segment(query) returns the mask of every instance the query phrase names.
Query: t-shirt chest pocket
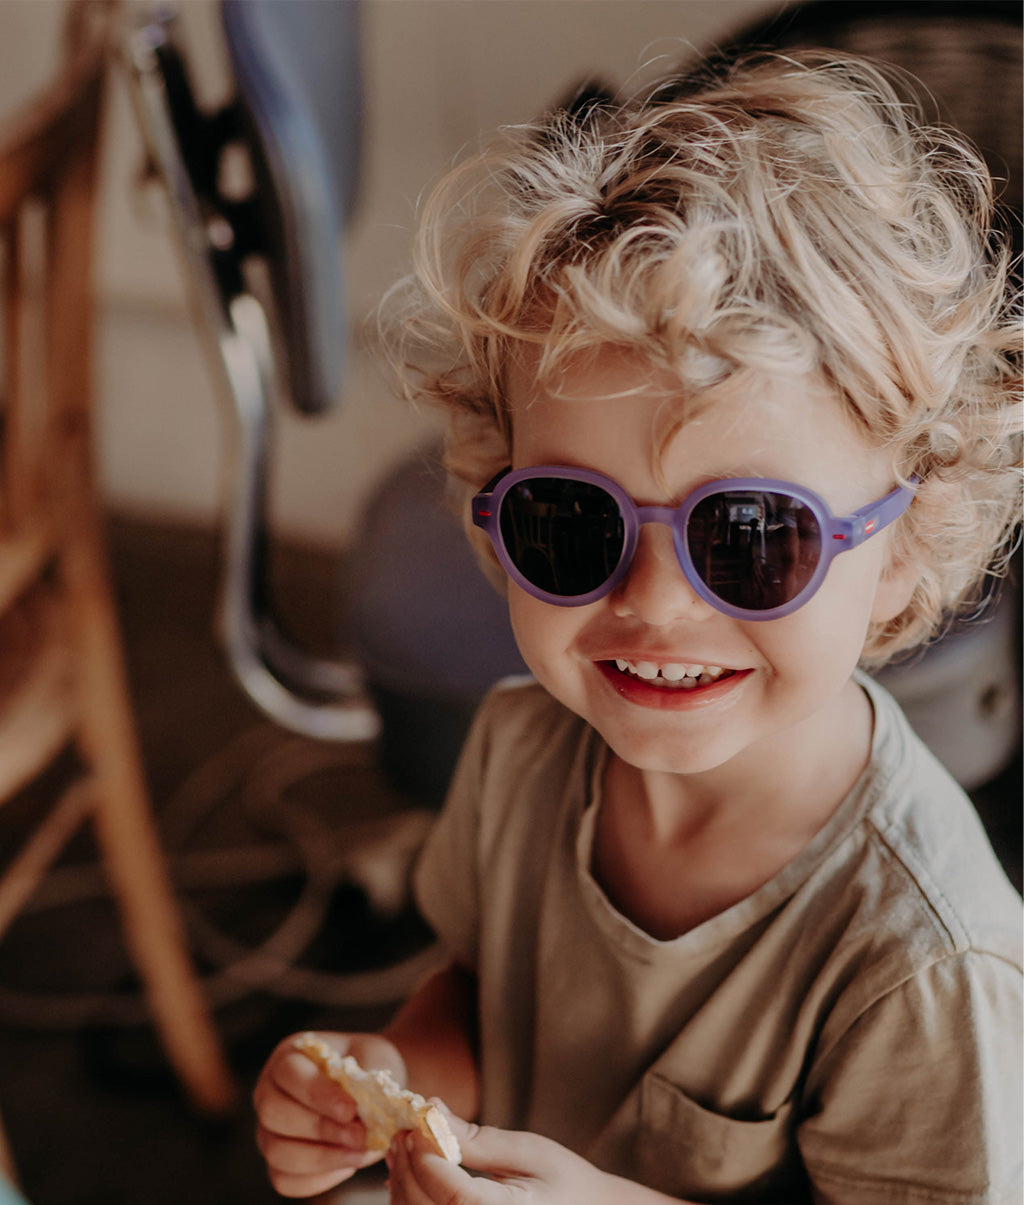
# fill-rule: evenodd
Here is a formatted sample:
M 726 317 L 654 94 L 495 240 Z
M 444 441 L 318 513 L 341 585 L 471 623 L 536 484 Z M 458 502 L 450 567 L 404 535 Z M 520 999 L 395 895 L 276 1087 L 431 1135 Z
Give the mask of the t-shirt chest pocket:
M 800 1163 L 790 1125 L 792 1102 L 786 1103 L 769 1117 L 752 1121 L 731 1118 L 704 1108 L 659 1074 L 651 1072 L 641 1084 L 640 1129 L 637 1138 L 638 1179 L 652 1188 L 700 1202 L 786 1200 L 794 1202 L 809 1198 L 806 1188 L 801 1191 Z

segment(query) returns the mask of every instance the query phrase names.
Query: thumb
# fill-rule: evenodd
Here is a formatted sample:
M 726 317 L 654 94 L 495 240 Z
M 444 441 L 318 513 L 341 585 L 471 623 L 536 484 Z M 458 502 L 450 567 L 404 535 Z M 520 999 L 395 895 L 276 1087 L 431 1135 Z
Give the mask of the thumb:
M 388 1155 L 392 1200 L 405 1199 L 401 1194 L 413 1183 L 418 1191 L 417 1200 L 471 1202 L 475 1205 L 509 1205 L 507 1192 L 498 1181 L 473 1177 L 469 1169 L 485 1171 L 494 1166 L 488 1153 L 489 1135 L 501 1136 L 502 1132 L 475 1125 L 454 1115 L 435 1098 L 430 1103 L 440 1108 L 460 1146 L 461 1163 L 457 1164 L 437 1154 L 434 1147 L 421 1133 L 413 1131 L 397 1137 Z M 396 1185 L 400 1194 L 395 1197 Z
M 463 1166 L 500 1177 L 511 1176 L 525 1172 L 536 1175 L 542 1170 L 549 1140 L 528 1132 L 511 1131 L 469 1122 L 452 1114 L 442 1102 L 434 1100 L 435 1104 L 443 1111 L 460 1146 Z

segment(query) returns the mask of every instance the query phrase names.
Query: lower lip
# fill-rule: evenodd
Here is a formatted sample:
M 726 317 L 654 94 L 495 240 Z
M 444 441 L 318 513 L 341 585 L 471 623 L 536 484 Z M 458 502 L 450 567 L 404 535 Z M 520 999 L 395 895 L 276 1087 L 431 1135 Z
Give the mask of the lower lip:
M 713 704 L 735 691 L 753 671 L 749 670 L 736 671 L 708 685 L 690 688 L 657 686 L 634 676 L 620 671 L 612 661 L 602 661 L 596 663 L 598 669 L 619 696 L 631 703 L 655 710 L 688 710 Z

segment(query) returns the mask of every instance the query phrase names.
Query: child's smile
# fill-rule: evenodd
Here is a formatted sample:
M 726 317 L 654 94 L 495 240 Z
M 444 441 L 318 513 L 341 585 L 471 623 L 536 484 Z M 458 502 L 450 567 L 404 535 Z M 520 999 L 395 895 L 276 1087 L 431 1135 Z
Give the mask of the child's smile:
M 606 597 L 582 606 L 564 607 L 535 598 L 510 583 L 510 613 L 520 647 L 534 674 L 557 698 L 592 723 L 622 760 L 640 769 L 704 775 L 728 768 L 728 777 L 762 781 L 766 773 L 784 777 L 795 764 L 804 774 L 833 757 L 834 736 L 848 726 L 865 731 L 862 695 L 848 687 L 870 622 L 903 607 L 905 575 L 885 579 L 887 533 L 835 560 L 817 594 L 792 614 L 766 621 L 734 619 L 718 611 L 692 589 L 681 571 L 668 526 L 652 522 L 641 529 L 630 570 Z M 840 514 L 848 513 L 892 489 L 892 469 L 884 452 L 868 447 L 829 392 L 809 380 L 788 380 L 729 390 L 682 425 L 655 468 L 659 424 L 681 399 L 678 384 L 621 350 L 608 349 L 565 374 L 558 396 L 539 386 L 526 369 L 513 374 L 508 393 L 513 419 L 514 468 L 557 463 L 597 471 L 617 481 L 640 505 L 671 505 L 702 482 L 733 476 L 785 479 L 815 490 Z M 858 766 L 868 750 L 857 748 Z
M 634 660 L 617 656 L 614 660 L 597 661 L 597 666 L 622 697 L 643 706 L 668 709 L 700 706 L 711 696 L 716 697 L 725 690 L 734 689 L 738 679 L 748 671 L 732 669 L 720 666 L 667 661 L 663 663 L 645 659 Z
M 672 689 L 681 689 L 684 693 L 700 687 L 706 687 L 715 683 L 723 677 L 733 676 L 734 671 L 717 666 L 694 665 L 668 662 L 663 664 L 647 661 L 634 662 L 620 658 L 615 661 L 615 668 L 620 672 L 654 686 Z

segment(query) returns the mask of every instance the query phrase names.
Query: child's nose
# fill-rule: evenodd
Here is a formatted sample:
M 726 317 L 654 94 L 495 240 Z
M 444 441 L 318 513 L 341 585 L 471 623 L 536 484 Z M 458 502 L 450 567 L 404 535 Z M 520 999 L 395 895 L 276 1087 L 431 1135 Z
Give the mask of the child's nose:
M 684 575 L 676 553 L 671 530 L 667 525 L 651 523 L 641 529 L 633 559 L 629 569 L 612 594 L 612 607 L 619 617 L 633 617 L 653 626 L 664 626 L 684 618 L 690 621 L 705 619 L 718 612 L 696 593 Z

